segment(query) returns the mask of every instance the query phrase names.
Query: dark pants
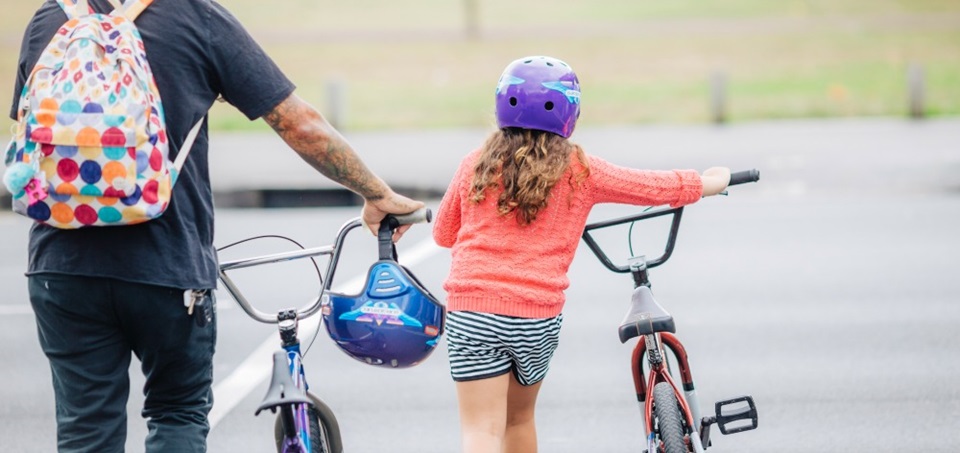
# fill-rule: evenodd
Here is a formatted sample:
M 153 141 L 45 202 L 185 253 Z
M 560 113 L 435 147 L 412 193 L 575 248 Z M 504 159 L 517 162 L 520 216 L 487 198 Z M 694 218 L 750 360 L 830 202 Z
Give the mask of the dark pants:
M 146 452 L 204 452 L 209 428 L 207 416 L 212 406 L 212 361 L 216 337 L 216 320 L 201 328 L 183 305 L 183 291 L 172 288 L 124 282 L 110 279 L 47 274 L 28 277 L 31 303 L 36 314 L 40 344 L 50 363 L 55 396 L 59 452 L 124 452 L 131 352 L 139 358 L 146 381 L 144 387 L 145 402 L 141 415 L 147 419 L 149 431 L 146 441 Z

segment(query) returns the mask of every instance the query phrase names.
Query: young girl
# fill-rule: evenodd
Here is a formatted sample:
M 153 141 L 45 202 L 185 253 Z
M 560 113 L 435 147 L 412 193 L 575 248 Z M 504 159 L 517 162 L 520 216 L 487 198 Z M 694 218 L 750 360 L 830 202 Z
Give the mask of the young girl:
M 729 182 L 729 168 L 711 168 L 701 175 L 692 170 L 654 171 L 618 167 L 586 153 L 569 139 L 579 115 L 580 91 L 577 76 L 565 62 L 540 55 L 510 62 L 500 78 L 496 93 L 496 115 L 499 129 L 491 134 L 482 147 L 464 157 L 439 207 L 432 235 L 439 245 L 452 248 L 452 266 L 444 287 L 448 296 L 447 342 L 452 377 L 456 382 L 464 452 L 537 452 L 534 412 L 536 399 L 558 341 L 568 279 L 566 275 L 592 206 L 598 203 L 620 203 L 649 206 L 667 204 L 677 207 L 723 191 Z

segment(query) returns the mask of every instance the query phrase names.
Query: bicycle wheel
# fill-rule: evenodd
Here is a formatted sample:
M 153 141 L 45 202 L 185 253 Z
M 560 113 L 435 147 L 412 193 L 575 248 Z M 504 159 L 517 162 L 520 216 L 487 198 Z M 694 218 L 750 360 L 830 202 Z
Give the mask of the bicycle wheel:
M 313 404 L 308 409 L 308 416 L 310 427 L 311 453 L 342 453 L 342 441 L 338 423 L 332 410 L 316 396 L 307 391 L 307 396 Z M 275 420 L 275 439 L 278 453 L 283 453 L 283 429 L 280 413 Z
M 659 436 L 663 453 L 687 453 L 688 449 L 684 441 L 684 432 L 681 420 L 681 414 L 677 398 L 672 386 L 666 382 L 662 382 L 655 385 L 653 392 L 654 413 L 656 418 L 656 426 Z

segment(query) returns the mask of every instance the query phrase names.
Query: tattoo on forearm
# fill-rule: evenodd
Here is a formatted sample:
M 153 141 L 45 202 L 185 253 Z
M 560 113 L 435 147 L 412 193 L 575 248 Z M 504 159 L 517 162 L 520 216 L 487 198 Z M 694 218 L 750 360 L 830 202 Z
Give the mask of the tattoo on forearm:
M 351 147 L 334 129 L 327 124 L 316 110 L 295 96 L 291 96 L 265 115 L 264 120 L 306 161 L 325 176 L 356 192 L 368 200 L 372 201 L 384 198 L 384 183 L 370 171 Z

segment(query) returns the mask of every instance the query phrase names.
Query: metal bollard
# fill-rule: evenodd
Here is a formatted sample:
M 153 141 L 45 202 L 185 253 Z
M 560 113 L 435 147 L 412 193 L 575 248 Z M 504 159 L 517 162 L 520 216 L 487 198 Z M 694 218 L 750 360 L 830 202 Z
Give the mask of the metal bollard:
M 464 0 L 465 37 L 469 40 L 474 41 L 478 39 L 480 34 L 479 27 L 479 6 L 477 0 Z
M 923 67 L 917 63 L 913 63 L 908 66 L 907 83 L 909 116 L 914 119 L 921 119 L 925 117 L 925 77 Z
M 716 71 L 711 74 L 710 81 L 710 100 L 711 118 L 714 123 L 719 124 L 725 123 L 727 119 L 726 116 L 726 74 L 720 71 Z
M 346 85 L 344 81 L 338 78 L 327 81 L 327 106 L 325 116 L 328 122 L 338 130 L 342 130 L 346 123 Z

